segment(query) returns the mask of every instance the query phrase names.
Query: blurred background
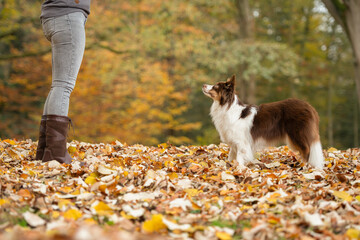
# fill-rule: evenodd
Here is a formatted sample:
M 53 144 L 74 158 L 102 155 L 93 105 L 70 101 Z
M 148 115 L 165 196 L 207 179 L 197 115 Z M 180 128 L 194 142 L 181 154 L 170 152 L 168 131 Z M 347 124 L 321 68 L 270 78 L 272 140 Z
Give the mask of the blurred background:
M 90 15 L 86 24 L 87 46 L 75 89 L 72 94 L 69 115 L 75 126 L 75 135 L 70 131 L 70 139 L 89 142 L 110 142 L 116 140 L 130 144 L 138 143 L 152 145 L 168 141 L 173 144 L 202 144 L 219 143 L 219 138 L 209 116 L 209 109 L 212 101 L 201 93 L 201 88 L 204 83 L 212 84 L 237 74 L 237 91 L 244 102 L 258 104 L 293 97 L 301 98 L 309 102 L 318 110 L 320 117 L 320 131 L 324 147 L 346 148 L 359 146 L 359 109 L 354 78 L 353 53 L 347 37 L 320 0 L 254 0 L 250 1 L 232 0 L 129 0 L 125 1 L 111 0 L 93 1 Z M 0 0 L 0 138 L 37 139 L 42 109 L 51 84 L 51 50 L 49 42 L 44 37 L 39 19 L 42 0 Z

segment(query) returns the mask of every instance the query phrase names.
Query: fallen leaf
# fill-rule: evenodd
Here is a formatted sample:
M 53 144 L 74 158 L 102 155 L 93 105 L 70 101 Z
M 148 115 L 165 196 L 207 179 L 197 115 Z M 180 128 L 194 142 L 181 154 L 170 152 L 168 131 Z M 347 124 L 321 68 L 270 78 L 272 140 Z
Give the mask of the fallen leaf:
M 360 231 L 359 229 L 349 228 L 346 232 L 346 236 L 350 239 L 354 239 L 356 240 L 360 239 Z
M 320 214 L 316 213 L 312 214 L 309 214 L 307 211 L 304 215 L 304 218 L 305 220 L 310 226 L 315 227 L 320 227 L 324 225 L 324 223 L 321 218 Z
M 93 210 L 94 209 L 96 213 L 97 214 L 101 216 L 106 216 L 111 215 L 113 214 L 113 210 L 105 203 L 101 201 L 97 202 L 95 202 L 92 206 Z
M 163 222 L 163 216 L 160 214 L 154 214 L 156 215 L 152 215 L 151 219 L 146 221 L 142 224 L 142 229 L 146 232 L 150 233 L 159 232 L 166 229 L 167 227 Z
M 231 240 L 232 238 L 233 237 L 229 234 L 225 232 L 218 232 L 220 231 L 216 232 L 216 237 L 220 239 L 221 240 Z
M 82 213 L 79 210 L 75 209 L 71 209 L 67 210 L 64 214 L 64 218 L 68 220 L 76 220 L 82 217 Z
M 353 197 L 348 193 L 344 191 L 334 191 L 333 194 L 342 201 L 346 201 L 351 202 L 353 199 Z
M 37 215 L 27 211 L 28 212 L 23 213 L 23 216 L 25 220 L 30 226 L 35 227 L 41 226 L 45 224 L 46 223 L 44 219 L 43 219 Z

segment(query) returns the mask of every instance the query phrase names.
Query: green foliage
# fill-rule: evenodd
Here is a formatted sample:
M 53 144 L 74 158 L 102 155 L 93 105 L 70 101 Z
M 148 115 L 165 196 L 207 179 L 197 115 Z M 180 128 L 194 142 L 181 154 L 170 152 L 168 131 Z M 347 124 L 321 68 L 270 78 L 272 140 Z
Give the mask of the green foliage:
M 222 59 L 222 61 L 214 61 L 214 68 L 226 75 L 230 69 L 240 69 L 240 65 L 245 65 L 246 69 L 240 73 L 242 78 L 248 81 L 251 81 L 251 76 L 255 76 L 260 79 L 265 79 L 271 81 L 275 78 L 280 76 L 291 79 L 297 75 L 297 65 L 298 57 L 291 49 L 284 44 L 278 43 L 266 43 L 262 42 L 248 43 L 239 40 L 235 40 L 230 42 L 222 48 L 219 49 L 215 59 Z

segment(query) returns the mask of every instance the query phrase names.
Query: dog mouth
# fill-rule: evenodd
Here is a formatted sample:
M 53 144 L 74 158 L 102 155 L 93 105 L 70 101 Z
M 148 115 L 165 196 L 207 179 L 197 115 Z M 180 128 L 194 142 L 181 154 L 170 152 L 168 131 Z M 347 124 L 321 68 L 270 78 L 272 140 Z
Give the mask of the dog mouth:
M 208 93 L 209 95 L 209 93 L 206 88 L 202 87 L 202 92 L 207 95 Z
M 203 87 L 202 90 L 202 91 L 204 94 L 205 95 L 211 98 L 213 98 L 212 94 L 211 93 L 207 88 Z
M 204 84 L 202 88 L 202 92 L 206 95 L 212 98 L 213 97 L 211 93 L 212 86 L 210 85 Z

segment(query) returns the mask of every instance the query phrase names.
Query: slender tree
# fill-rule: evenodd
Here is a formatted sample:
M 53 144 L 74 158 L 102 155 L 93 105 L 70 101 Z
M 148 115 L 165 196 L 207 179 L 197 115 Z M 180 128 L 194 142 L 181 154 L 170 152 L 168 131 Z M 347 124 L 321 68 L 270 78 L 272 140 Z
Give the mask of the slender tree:
M 237 11 L 237 21 L 239 28 L 239 38 L 245 42 L 250 43 L 254 41 L 255 33 L 254 20 L 250 8 L 248 0 L 235 0 L 235 4 Z M 252 103 L 256 103 L 255 90 L 256 92 L 256 81 L 255 76 L 251 76 L 247 82 L 242 78 L 240 76 L 240 81 L 242 86 L 240 88 L 240 97 L 246 102 Z M 240 71 L 243 71 L 246 66 L 242 65 Z
M 354 60 L 355 79 L 357 92 L 358 101 L 360 107 L 360 0 L 322 0 L 329 12 L 334 18 L 337 23 L 339 23 L 345 32 L 349 40 L 353 50 Z

